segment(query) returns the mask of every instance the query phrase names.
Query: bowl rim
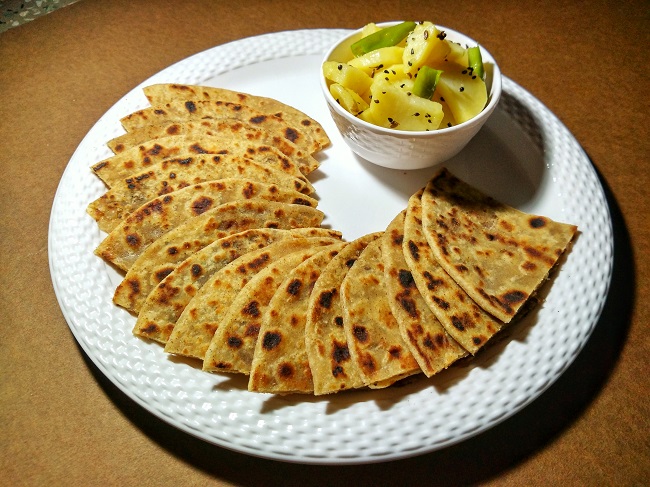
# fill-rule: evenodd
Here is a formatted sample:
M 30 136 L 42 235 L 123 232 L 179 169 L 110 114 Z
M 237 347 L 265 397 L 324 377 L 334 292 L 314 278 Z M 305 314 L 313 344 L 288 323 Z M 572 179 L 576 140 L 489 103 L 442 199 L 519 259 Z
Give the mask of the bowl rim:
M 355 116 L 340 106 L 331 94 L 328 88 L 326 79 L 322 70 L 322 66 L 339 46 L 361 32 L 363 27 L 353 30 L 337 40 L 326 52 L 321 63 L 320 78 L 320 85 L 327 102 L 337 113 L 352 123 L 379 133 L 402 138 L 427 138 L 435 134 L 452 133 L 482 122 L 483 119 L 487 119 L 496 106 L 500 98 L 502 90 L 502 75 L 498 64 L 490 52 L 479 43 L 467 35 L 448 27 L 437 24 L 432 22 L 438 29 L 456 38 L 462 38 L 462 41 L 454 40 L 469 45 L 478 45 L 481 51 L 481 55 L 484 62 L 488 60 L 492 66 L 491 83 L 491 89 L 488 94 L 489 101 L 480 113 L 468 120 L 450 127 L 444 127 L 427 131 L 412 131 L 393 129 L 380 126 L 365 121 Z M 384 21 L 375 24 L 380 27 L 387 27 L 398 24 L 404 21 Z

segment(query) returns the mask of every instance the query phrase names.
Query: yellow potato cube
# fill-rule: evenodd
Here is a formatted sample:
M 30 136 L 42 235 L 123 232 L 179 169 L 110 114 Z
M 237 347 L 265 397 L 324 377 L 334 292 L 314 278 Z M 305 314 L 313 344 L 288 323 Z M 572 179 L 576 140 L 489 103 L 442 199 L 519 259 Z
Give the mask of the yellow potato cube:
M 448 63 L 448 69 L 444 71 L 440 79 L 436 88 L 436 94 L 443 97 L 457 123 L 462 123 L 472 118 L 482 111 L 485 107 L 487 102 L 487 89 L 485 83 L 480 77 L 473 74 L 471 69 Z
M 367 74 L 361 70 L 345 63 L 340 63 L 332 61 L 328 61 L 323 64 L 323 73 L 326 79 L 334 83 L 337 83 L 359 94 L 365 93 L 369 88 L 372 83 L 372 78 Z
M 414 74 L 424 65 L 435 65 L 442 62 L 451 49 L 436 26 L 430 22 L 425 22 L 417 25 L 407 38 L 403 56 L 403 62 L 407 73 Z
M 402 47 L 391 46 L 391 47 L 380 48 L 363 55 L 350 60 L 348 64 L 363 71 L 370 76 L 372 76 L 374 71 L 382 69 L 393 65 L 402 63 L 402 59 L 404 48 Z
M 329 88 L 330 92 L 339 104 L 347 111 L 356 116 L 357 115 L 368 108 L 368 104 L 355 92 L 337 83 L 333 83 Z
M 443 117 L 442 107 L 439 103 L 416 96 L 405 91 L 396 84 L 380 79 L 375 79 L 371 88 L 372 99 L 369 108 L 360 114 L 360 118 L 370 123 L 383 127 L 411 131 L 423 131 L 434 130 L 438 128 Z

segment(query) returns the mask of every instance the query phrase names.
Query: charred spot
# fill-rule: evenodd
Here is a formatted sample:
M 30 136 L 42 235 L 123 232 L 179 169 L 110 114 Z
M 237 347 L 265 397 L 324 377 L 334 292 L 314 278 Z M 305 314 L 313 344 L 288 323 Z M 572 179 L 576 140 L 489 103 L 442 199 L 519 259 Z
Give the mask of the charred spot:
M 295 129 L 291 128 L 287 128 L 285 131 L 285 138 L 295 143 L 299 138 L 299 134 Z
M 332 374 L 334 377 L 338 377 L 344 373 L 344 370 L 339 364 L 332 369 Z
M 441 219 L 438 219 L 436 222 L 438 226 L 444 229 L 448 229 L 448 227 L 445 221 Z
M 346 361 L 350 359 L 350 355 L 349 350 L 346 344 L 341 344 L 335 341 L 334 346 L 332 353 L 332 358 L 336 363 L 340 363 Z
M 191 273 L 194 278 L 198 277 L 202 274 L 203 270 L 202 266 L 198 264 L 193 264 L 191 268 Z
M 294 369 L 292 365 L 288 363 L 284 363 L 280 364 L 278 368 L 278 373 L 280 377 L 285 378 L 289 378 L 293 376 L 294 374 Z
M 191 209 L 192 213 L 198 216 L 206 211 L 212 207 L 214 200 L 206 196 L 203 196 L 192 202 Z
M 277 333 L 272 332 L 265 333 L 263 338 L 262 345 L 265 350 L 272 350 L 280 344 L 281 340 L 281 335 Z
M 189 113 L 193 113 L 196 112 L 196 106 L 194 102 L 190 101 L 186 101 L 185 103 L 185 107 Z
M 419 317 L 419 313 L 416 306 L 415 302 L 410 296 L 408 292 L 399 293 L 396 297 L 396 299 L 399 304 L 408 314 L 410 316 L 417 319 Z
M 436 238 L 437 236 L 437 241 L 440 248 L 440 249 L 445 256 L 449 256 L 449 253 L 446 246 L 447 240 L 447 239 L 444 234 L 438 233 L 437 232 Z
M 174 255 L 178 253 L 178 248 L 174 246 L 167 248 L 167 253 L 170 255 Z
M 335 289 L 327 291 L 323 291 L 320 295 L 318 299 L 319 306 L 326 309 L 330 309 L 332 302 L 333 297 L 336 292 L 336 290 Z
M 366 372 L 367 373 L 371 373 L 375 371 L 376 369 L 376 365 L 374 360 L 371 355 L 366 355 L 362 358 L 361 362 L 361 366 Z
M 517 304 L 524 301 L 527 297 L 526 293 L 517 290 L 513 290 L 506 293 L 501 296 L 501 298 L 505 303 L 512 304 Z
M 154 144 L 154 145 L 151 149 L 146 152 L 147 155 L 152 155 L 154 156 L 160 154 L 160 153 L 163 149 L 163 147 L 162 146 L 158 144 Z
M 415 284 L 412 273 L 408 270 L 400 269 L 398 275 L 399 280 L 400 284 L 403 288 L 411 288 L 415 287 Z
M 535 258 L 539 258 L 542 257 L 542 252 L 539 250 L 535 248 L 530 246 L 526 246 L 525 248 L 524 246 L 524 251 L 530 256 Z
M 354 326 L 352 332 L 353 330 L 353 334 L 357 341 L 364 343 L 368 341 L 368 333 L 365 327 L 361 326 Z
M 302 287 L 302 281 L 298 279 L 293 279 L 288 285 L 286 289 L 287 293 L 293 296 L 296 296 L 300 291 Z
M 312 206 L 311 202 L 303 198 L 297 197 L 299 198 L 295 198 L 292 202 L 294 204 L 296 204 L 308 206 Z
M 259 307 L 259 303 L 256 301 L 251 301 L 242 309 L 242 313 L 249 316 L 258 317 L 260 314 Z
M 175 269 L 173 268 L 165 268 L 167 269 L 162 269 L 155 272 L 155 277 L 158 282 L 162 281 L 166 277 Z
M 439 278 L 435 278 L 427 271 L 423 272 L 423 276 L 427 281 L 427 289 L 433 291 L 434 291 L 439 287 L 444 285 L 444 281 L 443 280 Z
M 536 269 L 537 267 L 537 265 L 532 262 L 528 261 L 527 261 L 522 264 L 522 268 L 528 271 L 532 271 Z
M 434 301 L 441 309 L 446 310 L 450 308 L 450 304 L 446 301 L 443 299 L 436 296 L 431 297 Z
M 399 359 L 401 355 L 401 348 L 397 346 L 394 346 L 389 349 L 389 353 L 392 358 Z
M 105 161 L 97 164 L 93 167 L 93 170 L 96 171 L 100 170 L 109 164 L 107 163 L 109 162 Z
M 473 338 L 472 336 L 472 341 L 476 346 L 480 345 L 483 341 L 484 340 L 483 337 L 475 336 Z
M 188 165 L 192 163 L 193 161 L 194 160 L 190 157 L 186 158 L 180 159 L 175 159 L 174 161 L 179 164 L 182 165 Z
M 170 126 L 166 129 L 166 133 L 169 135 L 176 135 L 180 133 L 180 126 L 175 124 Z
M 269 253 L 264 253 L 258 257 L 247 264 L 248 269 L 253 269 L 253 270 L 261 268 L 265 263 L 269 261 L 270 257 Z
M 130 279 L 126 281 L 128 285 L 131 290 L 131 294 L 135 294 L 139 293 L 140 289 L 140 285 L 139 280 L 135 279 Z
M 395 245 L 401 246 L 403 242 L 404 235 L 396 232 L 396 234 L 393 234 L 392 241 Z
M 253 184 L 249 182 L 245 186 L 242 192 L 243 196 L 247 199 L 251 198 L 255 195 L 255 191 L 254 186 Z
M 468 270 L 468 269 L 465 265 L 461 264 L 459 264 L 454 267 L 458 270 L 458 271 L 462 273 L 463 272 L 467 272 Z
M 253 117 L 248 120 L 251 122 L 251 123 L 256 125 L 261 124 L 265 122 L 267 118 L 265 115 L 258 115 L 260 116 Z
M 334 318 L 334 324 L 339 327 L 342 327 L 343 325 L 343 318 L 340 316 L 338 316 Z
M 531 227 L 536 229 L 544 227 L 546 225 L 546 221 L 544 218 L 540 217 L 534 217 L 529 220 L 529 224 Z
M 136 234 L 130 234 L 126 236 L 126 240 L 127 244 L 131 247 L 137 247 L 140 245 L 141 241 L 140 237 Z
M 114 149 L 116 153 L 117 152 L 122 152 L 125 148 L 126 147 L 122 144 L 120 143 L 116 145 Z
M 158 115 L 163 115 L 167 113 L 162 109 L 156 109 L 155 108 L 154 113 Z
M 159 331 L 160 329 L 156 323 L 148 323 L 146 327 L 142 328 L 141 331 L 144 334 L 152 334 Z
M 209 153 L 209 151 L 205 149 L 198 144 L 194 144 L 190 146 L 189 150 L 194 153 L 199 154 L 205 154 Z
M 243 341 L 240 337 L 232 336 L 227 339 L 227 343 L 230 348 L 238 349 L 239 348 L 243 345 Z
M 248 337 L 255 337 L 259 334 L 260 326 L 260 325 L 255 323 L 247 326 L 244 335 Z
M 451 318 L 452 324 L 455 328 L 462 332 L 463 331 L 465 331 L 465 327 L 462 320 L 458 317 L 456 316 L 452 316 Z
M 346 264 L 345 262 L 346 267 L 351 268 L 354 264 L 356 261 L 356 259 L 352 258 L 348 260 L 347 259 Z
M 418 261 L 420 256 L 419 255 L 419 249 L 415 242 L 411 240 L 409 240 L 408 245 L 409 251 L 411 254 L 414 260 Z

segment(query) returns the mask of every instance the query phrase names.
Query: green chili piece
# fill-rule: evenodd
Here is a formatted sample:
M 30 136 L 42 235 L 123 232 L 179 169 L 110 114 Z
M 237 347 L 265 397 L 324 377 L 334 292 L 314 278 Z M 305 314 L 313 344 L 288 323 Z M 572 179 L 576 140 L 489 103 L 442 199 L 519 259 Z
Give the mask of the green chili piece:
M 436 88 L 438 82 L 442 73 L 442 71 L 431 68 L 425 65 L 421 67 L 417 74 L 413 87 L 413 93 L 421 98 L 431 99 Z
M 468 54 L 469 66 L 472 70 L 473 74 L 483 79 L 484 75 L 484 68 L 481 55 L 480 48 L 477 46 L 468 49 Z
M 412 21 L 407 21 L 393 26 L 384 28 L 357 41 L 351 45 L 351 49 L 354 55 L 358 57 L 374 50 L 385 47 L 395 46 L 405 38 L 415 27 L 416 23 Z

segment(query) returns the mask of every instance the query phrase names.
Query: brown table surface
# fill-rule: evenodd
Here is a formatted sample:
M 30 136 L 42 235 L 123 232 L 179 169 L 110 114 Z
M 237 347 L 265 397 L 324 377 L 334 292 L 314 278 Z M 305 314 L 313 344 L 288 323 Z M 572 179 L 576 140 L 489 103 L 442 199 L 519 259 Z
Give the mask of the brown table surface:
M 647 2 L 571 2 L 549 1 L 495 2 L 405 2 L 393 0 L 370 2 L 207 1 L 115 1 L 83 0 L 0 34 L 0 247 L 2 255 L 0 358 L 0 484 L 9 485 L 389 485 L 643 485 L 650 479 L 647 334 L 649 281 L 648 168 L 648 85 L 649 11 Z M 423 18 L 471 34 L 493 53 L 505 74 L 535 95 L 568 126 L 596 166 L 607 192 L 615 231 L 615 263 L 612 287 L 602 316 L 585 348 L 564 375 L 537 400 L 510 419 L 483 434 L 446 449 L 409 459 L 368 466 L 306 466 L 259 459 L 212 446 L 174 429 L 134 403 L 103 376 L 77 345 L 57 304 L 50 278 L 47 247 L 49 214 L 59 180 L 75 148 L 97 119 L 129 90 L 164 67 L 207 48 L 233 40 L 269 32 L 311 28 L 355 28 L 371 21 Z

